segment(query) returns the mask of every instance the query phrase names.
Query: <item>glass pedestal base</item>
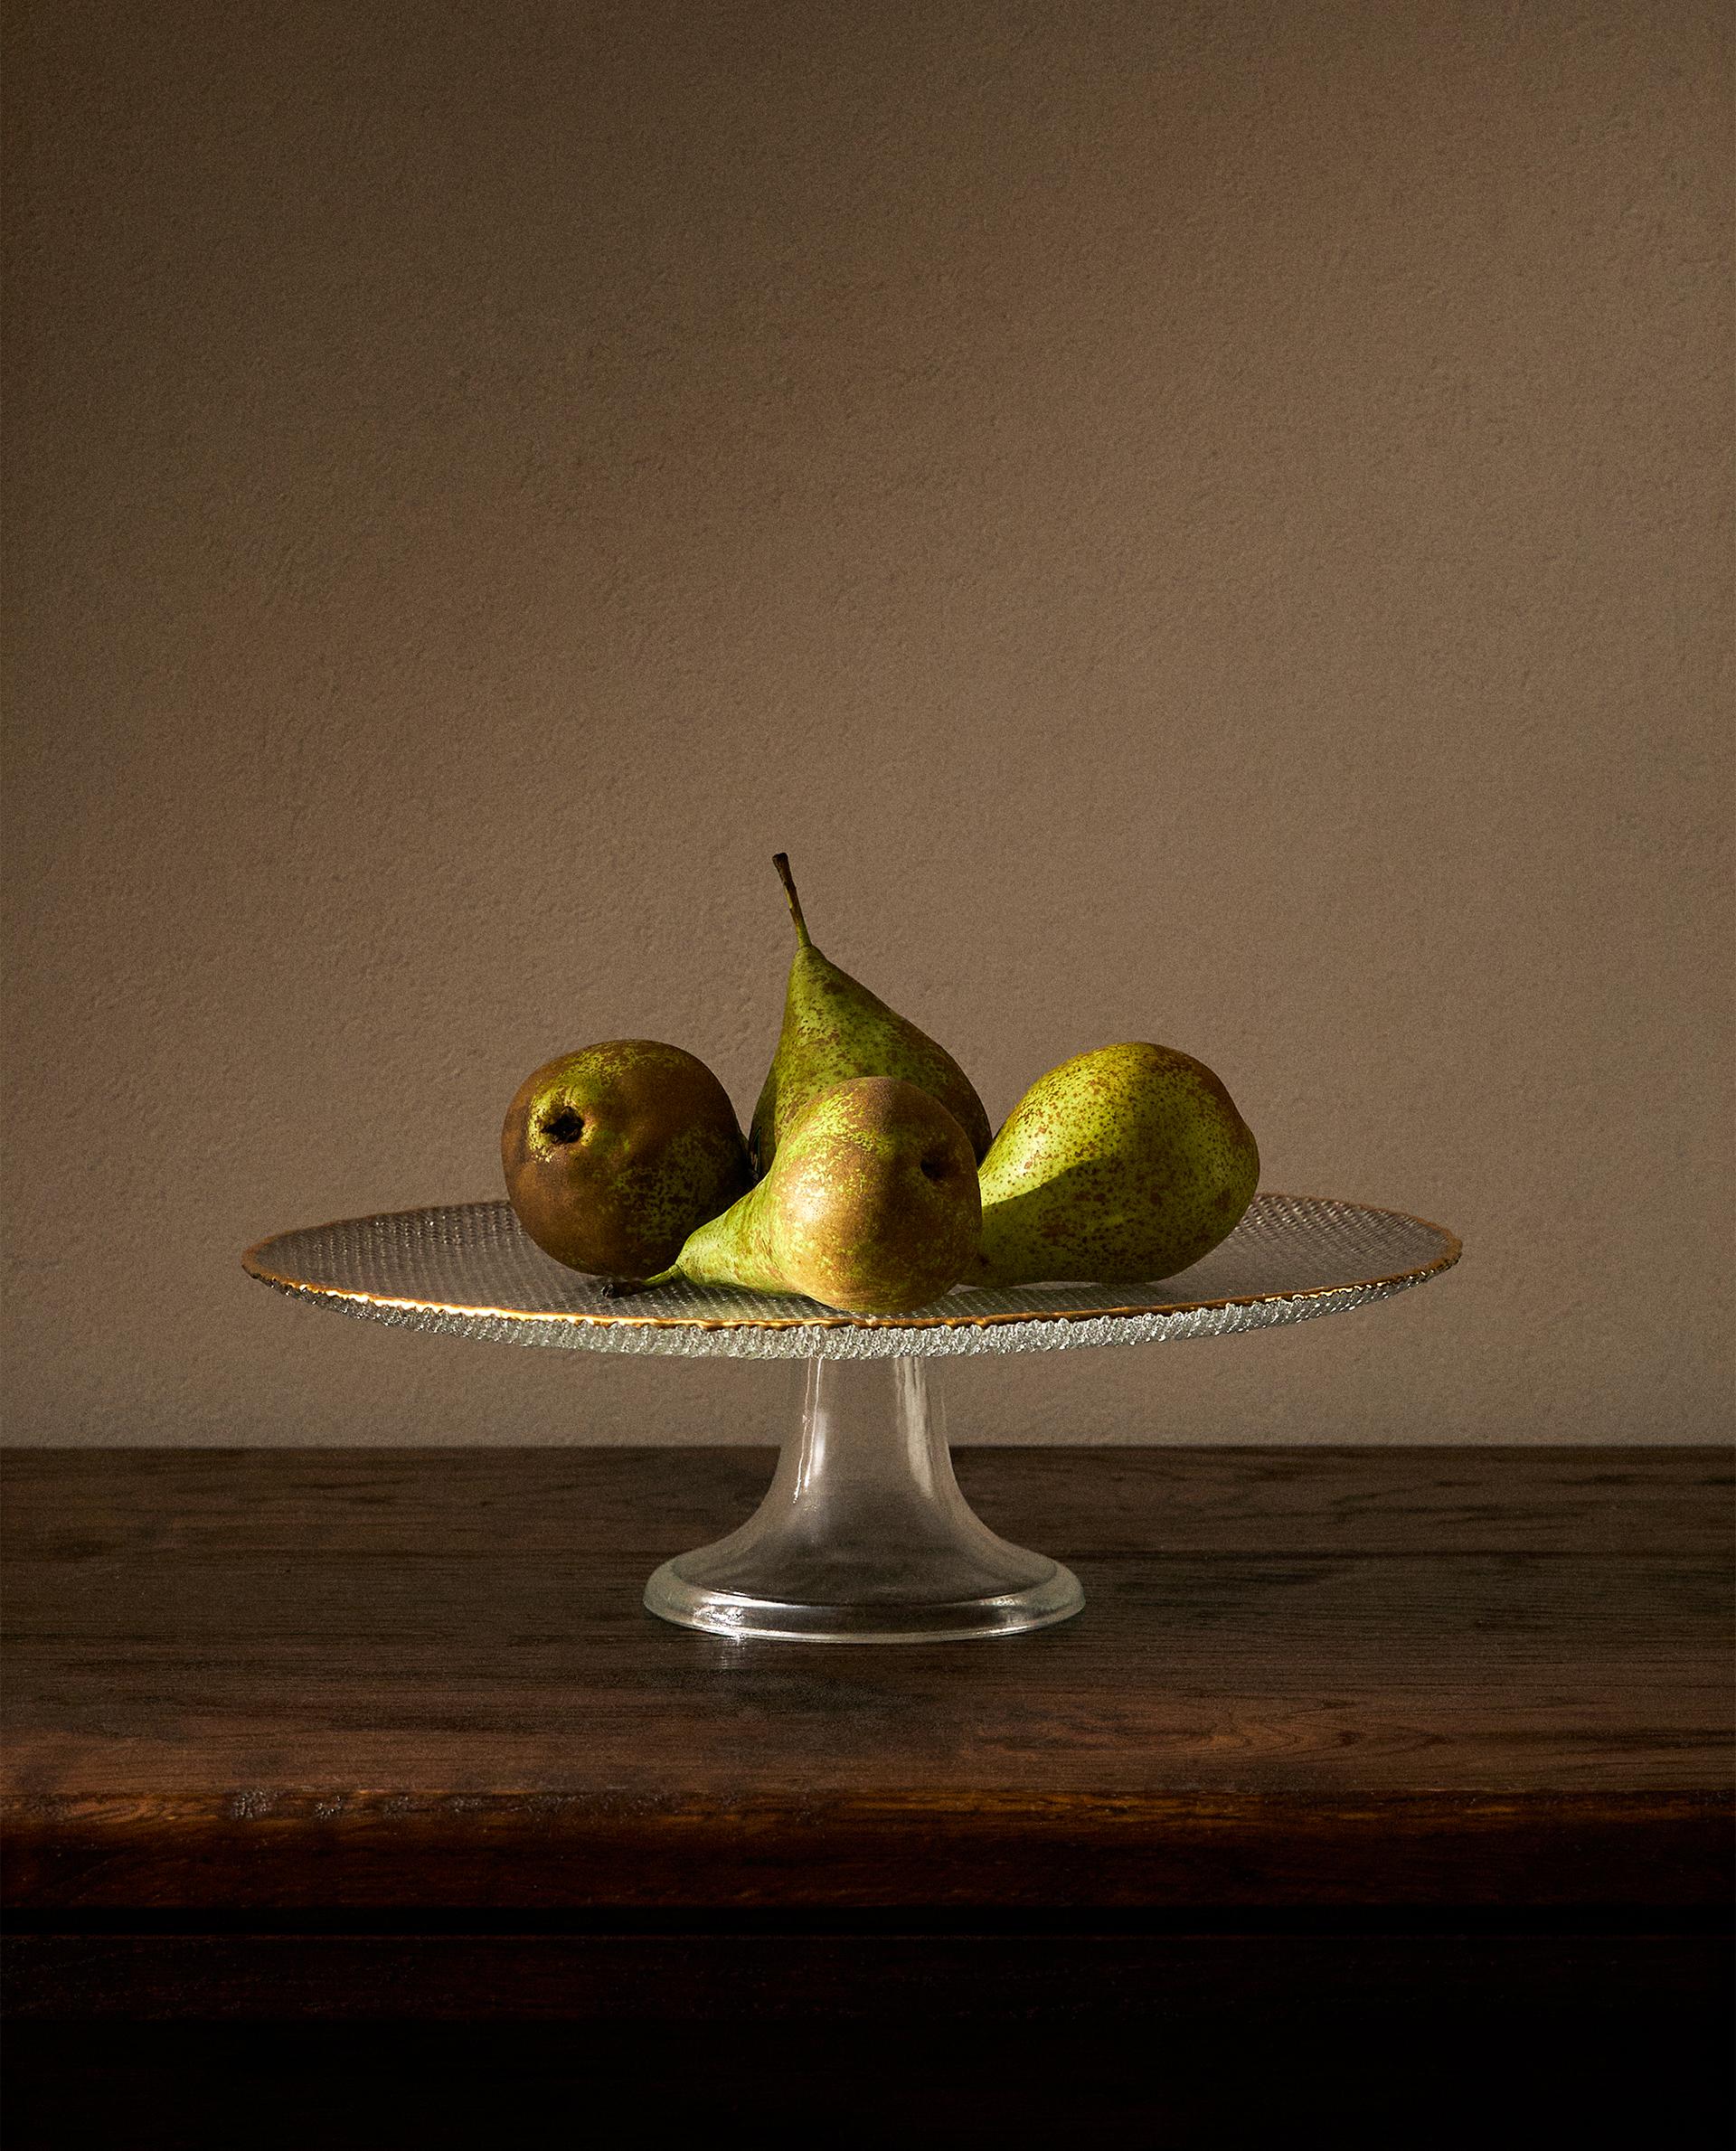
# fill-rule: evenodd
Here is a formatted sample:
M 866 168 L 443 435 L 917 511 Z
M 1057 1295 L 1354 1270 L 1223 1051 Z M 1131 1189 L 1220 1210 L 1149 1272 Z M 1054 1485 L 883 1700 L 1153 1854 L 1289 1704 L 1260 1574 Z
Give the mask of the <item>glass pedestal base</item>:
M 647 1581 L 644 1602 L 651 1612 L 676 1624 L 716 1634 L 780 1640 L 885 1643 L 926 1642 L 1018 1634 L 1063 1620 L 1085 1602 L 1078 1580 L 1064 1565 L 1003 1541 L 974 1515 L 957 1484 L 929 1362 L 902 1357 L 881 1360 L 816 1359 L 808 1363 L 802 1426 L 786 1445 L 768 1495 L 753 1516 L 730 1536 L 663 1564 Z

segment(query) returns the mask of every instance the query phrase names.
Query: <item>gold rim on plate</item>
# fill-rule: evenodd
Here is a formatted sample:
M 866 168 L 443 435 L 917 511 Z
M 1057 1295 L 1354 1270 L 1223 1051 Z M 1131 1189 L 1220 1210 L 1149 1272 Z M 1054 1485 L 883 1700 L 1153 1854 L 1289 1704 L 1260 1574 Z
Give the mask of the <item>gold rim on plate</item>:
M 1416 1284 L 1452 1268 L 1461 1258 L 1462 1243 L 1449 1229 L 1410 1212 L 1332 1198 L 1295 1197 L 1263 1190 L 1254 1200 L 1326 1203 L 1361 1214 L 1395 1219 L 1434 1233 L 1444 1243 L 1440 1253 L 1426 1263 L 1376 1276 L 1338 1280 L 1326 1285 L 1203 1299 L 1154 1299 L 1074 1308 L 881 1316 L 838 1312 L 816 1302 L 813 1316 L 679 1315 L 495 1307 L 379 1293 L 291 1275 L 270 1266 L 265 1253 L 285 1239 L 349 1226 L 438 1215 L 441 1206 L 333 1221 L 269 1236 L 244 1250 L 241 1266 L 252 1278 L 288 1293 L 401 1311 L 466 1318 L 659 1330 L 779 1330 L 816 1328 L 911 1331 L 982 1329 L 1018 1323 L 1071 1323 L 1112 1318 L 1186 1314 L 1230 1307 L 1292 1303 L 1358 1291 Z M 448 1209 L 510 1208 L 502 1203 L 448 1205 Z

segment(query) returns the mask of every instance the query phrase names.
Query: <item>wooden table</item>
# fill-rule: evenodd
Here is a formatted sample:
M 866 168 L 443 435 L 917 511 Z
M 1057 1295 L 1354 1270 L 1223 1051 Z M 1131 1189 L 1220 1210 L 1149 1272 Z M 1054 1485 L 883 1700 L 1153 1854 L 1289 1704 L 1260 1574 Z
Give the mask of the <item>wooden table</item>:
M 854 2080 L 856 2118 L 937 2111 L 968 2080 L 967 2110 L 1118 2126 L 1130 2117 L 1186 2128 L 1249 2092 L 1251 2036 L 1292 2117 L 1310 2088 L 1378 2127 L 1433 2057 L 1436 2111 L 1493 2039 L 1573 2075 L 1592 2107 L 1646 2096 L 1649 2123 L 1719 2129 L 1716 2053 L 1731 1885 L 1728 1464 L 1707 1449 L 974 1450 L 958 1457 L 966 1495 L 993 1526 L 1069 1561 L 1089 1593 L 1078 1620 L 1024 1638 L 910 1647 L 744 1644 L 667 1627 L 638 1605 L 648 1569 L 749 1514 L 770 1473 L 767 1450 L 14 1451 L 6 1467 L 9 1599 L 5 1882 L 29 2119 L 67 2089 L 66 2056 L 121 2097 L 178 2040 L 258 2069 L 272 2038 L 416 2039 L 424 2071 L 467 2038 L 524 2070 L 657 2080 L 671 2043 L 710 2072 L 709 2114 Z

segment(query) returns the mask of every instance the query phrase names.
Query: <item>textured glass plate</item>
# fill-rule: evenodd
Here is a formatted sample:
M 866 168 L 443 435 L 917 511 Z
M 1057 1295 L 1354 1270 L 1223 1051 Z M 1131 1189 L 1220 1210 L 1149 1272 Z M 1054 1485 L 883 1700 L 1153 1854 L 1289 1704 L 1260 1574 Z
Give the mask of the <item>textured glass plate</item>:
M 884 1317 L 843 1315 L 798 1296 L 775 1297 L 676 1284 L 624 1300 L 606 1297 L 599 1281 L 554 1263 L 523 1232 L 507 1202 L 480 1203 L 347 1220 L 278 1234 L 247 1251 L 242 1262 L 251 1275 L 294 1296 L 358 1316 L 483 1340 L 654 1355 L 848 1359 L 982 1354 L 1224 1335 L 1339 1313 L 1384 1298 L 1444 1272 L 1459 1259 L 1459 1241 L 1448 1229 L 1409 1215 L 1328 1199 L 1259 1194 L 1231 1238 L 1190 1269 L 1154 1285 L 1042 1285 L 995 1290 L 958 1288 L 920 1314 Z

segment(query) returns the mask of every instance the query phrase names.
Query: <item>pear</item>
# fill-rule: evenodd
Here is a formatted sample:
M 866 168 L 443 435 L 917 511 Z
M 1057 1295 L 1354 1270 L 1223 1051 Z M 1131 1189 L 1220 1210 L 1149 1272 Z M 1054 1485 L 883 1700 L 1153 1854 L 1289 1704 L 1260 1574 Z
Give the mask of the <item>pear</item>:
M 798 943 L 790 968 L 780 1038 L 751 1120 L 749 1147 L 757 1173 L 768 1173 L 788 1130 L 815 1098 L 844 1080 L 888 1076 L 913 1084 L 938 1100 L 962 1127 L 979 1162 L 988 1150 L 991 1131 L 985 1108 L 967 1077 L 945 1050 L 821 953 L 812 943 L 785 854 L 772 862 L 783 882 Z
M 980 1170 L 983 1221 L 980 1256 L 966 1282 L 987 1287 L 1066 1280 L 1148 1281 L 1167 1278 L 1197 1261 L 1232 1231 L 1252 1199 L 1260 1175 L 1257 1144 L 1219 1078 L 1204 1064 L 1180 1051 L 1148 1043 L 1122 1043 L 1078 1055 L 1043 1075 L 1028 1090 L 996 1136 Z
M 693 1228 L 727 1208 L 751 1182 L 745 1146 L 731 1103 L 715 1075 L 695 1055 L 650 1040 L 604 1042 L 550 1061 L 524 1080 L 507 1111 L 500 1142 L 508 1196 L 525 1231 L 545 1252 L 571 1268 L 603 1276 L 639 1277 L 673 1260 Z
M 981 1212 L 976 1158 L 964 1130 L 943 1105 L 910 1082 L 887 1076 L 851 1079 L 823 1091 L 786 1130 L 769 1174 L 729 1209 L 693 1232 L 672 1268 L 646 1281 L 651 1287 L 681 1278 L 696 1285 L 737 1287 L 766 1293 L 797 1292 L 840 1309 L 887 1316 L 928 1306 L 963 1277 L 976 1253 Z

